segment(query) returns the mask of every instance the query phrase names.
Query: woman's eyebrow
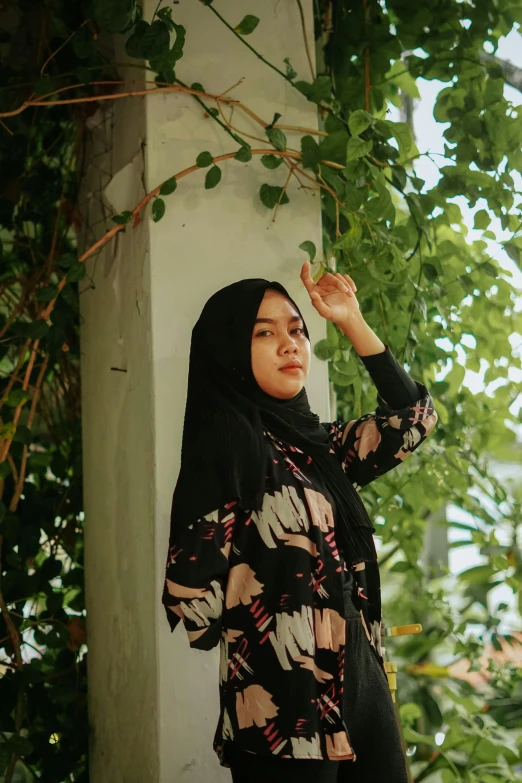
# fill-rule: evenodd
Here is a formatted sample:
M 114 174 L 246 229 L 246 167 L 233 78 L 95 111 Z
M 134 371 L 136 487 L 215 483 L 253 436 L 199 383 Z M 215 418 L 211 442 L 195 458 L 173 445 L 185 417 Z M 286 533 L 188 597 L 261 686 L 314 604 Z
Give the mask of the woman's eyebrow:
M 255 324 L 262 323 L 277 323 L 278 319 L 274 319 L 266 317 L 264 318 L 258 318 L 255 320 Z M 295 315 L 289 318 L 289 322 L 302 321 L 301 317 L 297 315 Z

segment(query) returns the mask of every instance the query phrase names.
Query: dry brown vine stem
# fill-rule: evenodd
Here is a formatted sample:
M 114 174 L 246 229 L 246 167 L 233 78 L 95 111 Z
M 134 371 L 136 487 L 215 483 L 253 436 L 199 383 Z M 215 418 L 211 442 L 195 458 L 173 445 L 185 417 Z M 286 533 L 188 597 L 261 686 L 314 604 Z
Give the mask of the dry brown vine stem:
M 309 46 L 304 13 L 303 10 L 301 0 L 297 0 L 297 3 L 300 16 L 303 38 L 304 45 L 310 69 L 312 80 L 313 81 L 315 80 L 315 76 L 312 57 Z
M 33 344 L 30 357 L 28 363 L 25 373 L 22 389 L 27 391 L 32 370 L 36 356 L 36 352 L 39 345 L 39 339 L 36 339 Z M 0 463 L 2 463 L 7 457 L 13 436 L 11 435 L 6 439 L 0 458 Z M 24 403 L 20 403 L 16 408 L 13 417 L 13 423 L 16 427 Z
M 42 66 L 40 72 L 40 76 L 42 76 L 47 66 L 52 60 L 69 42 L 85 24 L 86 24 L 90 21 L 86 18 L 79 27 L 70 34 L 67 38 L 56 50 L 52 52 Z
M 14 648 L 17 665 L 20 666 L 23 662 L 21 654 L 21 648 L 19 634 L 18 630 L 12 620 L 3 595 L 0 590 L 0 609 L 2 614 Z M 3 541 L 3 536 L 0 536 L 0 555 L 1 553 L 1 545 Z
M 24 444 L 18 479 L 16 480 L 15 489 L 9 507 L 11 512 L 16 511 L 23 489 L 27 465 L 28 450 L 27 445 Z M 27 422 L 27 426 L 30 430 L 36 413 L 36 409 L 49 359 L 49 354 L 46 354 L 42 363 L 35 386 L 31 402 L 31 407 Z
M 0 340 L 6 332 L 19 314 L 22 311 L 25 304 L 25 297 L 23 293 L 20 299 L 7 319 L 4 325 L 0 330 Z
M 82 263 L 106 244 L 118 233 L 126 227 L 122 224 L 116 224 L 98 241 L 80 256 L 77 262 Z M 141 212 L 151 199 L 159 195 L 161 184 L 144 197 L 140 203 L 132 211 L 135 227 L 139 222 Z M 270 151 L 271 154 L 292 160 L 301 160 L 301 154 L 293 151 L 270 150 L 262 149 L 251 150 L 251 155 L 263 155 Z M 57 285 L 57 295 L 50 301 L 45 309 L 40 315 L 39 320 L 48 320 L 57 298 L 67 281 L 65 274 Z M 39 340 L 35 340 L 32 347 L 31 355 L 25 377 L 23 388 L 27 389 L 37 349 L 39 344 Z M 201 171 L 200 166 L 194 165 L 172 176 L 177 180 L 197 171 Z M 4 444 L 0 458 L 0 463 L 6 459 L 12 440 L 12 435 Z M 214 157 L 214 163 L 235 158 L 236 151 Z M 19 369 L 31 341 L 27 340 L 16 365 Z M 12 421 L 17 424 L 23 404 L 16 407 Z M 321 161 L 323 164 L 338 170 L 343 168 L 342 165 L 329 161 Z M 0 403 L 3 402 L 14 382 L 14 378 L 11 378 Z M 309 176 L 301 169 L 297 169 L 305 178 Z M 327 185 L 323 184 L 322 187 L 333 193 Z
M 13 386 L 16 380 L 18 375 L 18 371 L 22 365 L 26 352 L 30 346 L 31 340 L 27 339 L 23 347 L 18 359 L 17 364 L 12 373 L 8 383 L 0 399 L 0 408 L 1 408 Z
M 16 109 L 9 112 L 0 113 L 0 118 L 14 116 L 22 113 L 25 109 L 30 107 L 62 105 L 109 100 L 136 96 L 161 94 L 174 92 L 187 94 L 216 101 L 220 101 L 239 108 L 250 116 L 265 129 L 269 125 L 257 115 L 238 100 L 226 97 L 224 93 L 220 95 L 216 95 L 177 84 L 170 84 L 162 82 L 153 82 L 149 80 L 98 80 L 90 83 L 90 85 L 103 86 L 109 86 L 129 84 L 144 84 L 154 85 L 153 89 L 134 90 L 118 93 L 109 93 L 105 95 L 88 96 L 50 101 L 44 99 L 50 96 L 60 94 L 68 90 L 77 89 L 86 85 L 81 83 L 60 88 L 51 93 L 41 96 L 34 100 L 27 100 Z M 326 132 L 314 129 L 296 126 L 275 124 L 274 127 L 284 130 L 292 130 L 322 136 L 328 136 Z
M 255 136 L 235 127 L 231 122 L 231 117 L 228 121 L 222 109 L 220 100 L 216 100 L 217 106 L 223 122 L 228 129 L 248 138 L 259 142 L 264 143 L 265 139 Z M 295 170 L 296 166 L 290 163 L 284 158 L 284 162 L 291 174 L 295 177 L 301 188 L 308 189 L 313 189 L 303 184 L 299 178 Z M 296 126 L 290 126 L 274 125 L 273 127 L 297 130 L 304 132 L 310 129 L 299 128 Z M 255 121 L 261 122 L 265 128 L 267 124 L 259 118 Z M 273 218 L 274 222 L 277 211 L 277 206 Z M 231 116 L 233 111 L 234 106 L 231 106 Z M 316 181 L 310 177 L 307 178 L 314 182 Z M 267 149 L 267 153 L 270 153 L 271 149 Z M 302 169 L 298 169 L 302 174 Z M 317 131 L 321 134 L 323 132 Z
M 54 101 L 45 101 L 46 96 L 41 96 L 36 100 L 27 101 L 16 110 L 0 116 L 13 116 L 20 113 L 30 106 L 42 106 L 114 99 L 118 98 L 169 92 L 180 92 L 210 99 L 215 101 L 226 125 L 232 128 L 222 112 L 221 102 L 230 105 L 232 109 L 236 107 L 242 110 L 263 128 L 267 128 L 267 123 L 239 101 L 225 97 L 225 92 L 218 96 L 179 85 L 168 85 L 158 86 L 156 82 L 144 80 L 120 81 L 104 80 L 91 83 L 96 85 L 135 84 L 155 84 L 154 89 L 138 90 L 129 92 Z M 291 160 L 301 160 L 301 155 L 298 151 L 266 149 L 251 150 L 251 155 L 263 155 L 268 153 L 283 157 L 289 169 L 288 177 L 280 195 L 274 214 L 274 219 L 291 175 L 295 175 L 300 185 L 302 185 L 294 170 L 313 182 L 317 183 Z M 78 259 L 80 264 L 100 249 L 125 227 L 122 223 L 113 227 Z M 132 212 L 134 228 L 139 224 L 141 212 L 151 199 L 159 195 L 161 184 L 143 198 Z M 20 354 L 16 368 L 0 401 L 1 406 L 15 382 L 26 352 L 31 344 L 31 340 L 27 340 Z M 65 274 L 57 285 L 57 294 L 40 314 L 39 320 L 48 320 L 57 298 L 67 281 Z M 28 389 L 31 374 L 40 340 L 34 340 L 23 386 L 24 390 Z M 327 136 L 324 132 L 297 126 L 277 125 L 273 127 Z M 7 458 L 12 440 L 12 436 L 4 441 L 0 457 L 0 464 Z M 174 175 L 176 180 L 200 170 L 198 166 L 194 165 Z M 233 152 L 214 157 L 214 163 L 234 158 L 237 152 Z M 84 85 L 80 84 L 61 88 L 47 95 L 55 95 Z M 342 165 L 329 161 L 322 161 L 323 165 L 342 171 Z M 12 422 L 17 425 L 23 404 L 16 407 Z M 320 187 L 327 189 L 337 202 L 337 196 L 320 177 Z M 52 256 L 57 248 L 53 237 Z M 21 473 L 25 474 L 25 460 L 24 469 Z M 48 360 L 46 356 L 45 366 Z
M 289 171 L 285 182 L 282 188 L 273 213 L 272 221 L 275 222 L 278 210 L 289 183 L 291 177 L 294 169 L 297 164 L 289 163 Z

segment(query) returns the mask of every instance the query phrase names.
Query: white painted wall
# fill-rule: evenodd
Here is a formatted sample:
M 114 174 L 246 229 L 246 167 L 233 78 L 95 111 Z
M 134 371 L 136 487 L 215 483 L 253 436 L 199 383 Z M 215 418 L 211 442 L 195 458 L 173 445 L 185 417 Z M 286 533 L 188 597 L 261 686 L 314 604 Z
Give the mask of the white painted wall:
M 206 653 L 190 649 L 182 625 L 171 635 L 161 601 L 168 537 L 171 500 L 179 466 L 191 330 L 207 298 L 217 289 L 245 276 L 280 280 L 302 308 L 314 343 L 325 335 L 325 322 L 314 312 L 298 275 L 305 255 L 297 246 L 306 239 L 321 247 L 319 195 L 290 186 L 290 203 L 280 208 L 276 223 L 257 197 L 261 183 L 283 184 L 286 166 L 269 173 L 256 158 L 246 165 L 232 160 L 222 164 L 223 180 L 215 190 L 204 191 L 205 170 L 180 181 L 176 193 L 167 199 L 167 215 L 155 225 L 148 216 L 136 230 L 128 229 L 88 267 L 96 287 L 82 294 L 83 412 L 85 446 L 86 556 L 89 645 L 89 702 L 93 739 L 91 747 L 91 778 L 98 783 L 175 783 L 231 780 L 229 771 L 221 768 L 211 746 L 218 716 L 218 649 Z M 111 165 L 109 186 L 104 182 L 108 214 L 135 206 L 142 193 L 142 162 L 147 191 L 194 162 L 198 153 L 207 149 L 214 155 L 235 150 L 237 146 L 189 96 L 168 95 L 120 102 L 115 107 L 112 154 L 91 161 L 86 190 L 100 179 L 98 164 Z M 243 82 L 230 93 L 269 122 L 277 110 L 286 124 L 317 128 L 316 108 L 243 46 L 201 2 L 189 0 L 173 6 L 173 18 L 187 28 L 185 55 L 176 72 L 185 83 L 201 82 L 209 92 L 221 93 L 243 77 Z M 302 79 L 310 80 L 296 3 L 279 0 L 221 0 L 219 10 L 234 26 L 249 12 L 262 20 L 248 41 L 281 68 L 287 55 Z M 311 406 L 324 419 L 328 419 L 328 389 L 326 365 L 313 359 L 308 388 Z M 236 113 L 237 126 L 261 136 L 260 129 Z M 303 0 L 312 50 L 312 0 Z M 150 18 L 157 1 L 146 0 L 145 18 Z M 299 149 L 299 134 L 288 134 L 290 146 Z M 128 373 L 110 371 L 110 366 L 124 366 Z M 111 223 L 100 223 L 99 236 Z M 141 78 L 135 68 L 131 78 Z

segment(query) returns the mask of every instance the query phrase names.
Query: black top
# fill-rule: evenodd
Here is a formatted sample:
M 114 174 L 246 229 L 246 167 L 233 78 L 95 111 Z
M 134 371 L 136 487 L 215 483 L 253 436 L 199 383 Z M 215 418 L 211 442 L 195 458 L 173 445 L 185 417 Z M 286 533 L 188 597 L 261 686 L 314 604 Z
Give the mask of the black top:
M 335 505 L 310 455 L 265 431 L 269 445 L 262 510 L 253 513 L 243 510 L 233 501 L 182 528 L 171 527 L 164 587 L 163 602 L 172 632 L 182 619 L 192 648 L 207 649 L 220 644 L 220 715 L 213 746 L 222 766 L 229 766 L 223 755 L 224 740 L 232 739 L 246 751 L 285 758 L 354 759 L 357 748 L 352 748 L 342 713 L 342 698 L 345 633 L 343 590 L 349 571 L 337 547 L 335 531 Z M 425 385 L 412 379 L 387 348 L 380 354 L 361 358 L 379 392 L 377 409 L 354 420 L 323 423 L 347 479 L 357 490 L 397 466 L 420 446 L 438 422 L 432 399 Z M 353 595 L 370 643 L 382 664 L 380 586 L 378 564 L 361 562 L 350 568 L 355 580 Z

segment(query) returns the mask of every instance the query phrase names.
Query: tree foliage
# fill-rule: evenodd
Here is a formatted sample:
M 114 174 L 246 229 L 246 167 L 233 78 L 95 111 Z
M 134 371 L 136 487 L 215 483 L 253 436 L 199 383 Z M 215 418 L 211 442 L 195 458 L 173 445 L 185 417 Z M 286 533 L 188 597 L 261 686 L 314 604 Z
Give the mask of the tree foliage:
M 492 698 L 486 698 L 436 665 L 441 652 L 469 659 L 475 670 L 485 640 L 498 647 L 514 641 L 498 634 L 499 614 L 488 611 L 488 591 L 502 582 L 519 591 L 522 561 L 516 538 L 521 501 L 492 476 L 487 459 L 513 443 L 517 416 L 509 411 L 519 392 L 508 371 L 518 366 L 509 337 L 522 331 L 509 272 L 490 254 L 499 224 L 508 257 L 520 265 L 522 242 L 519 194 L 512 174 L 522 169 L 522 116 L 506 97 L 506 67 L 494 57 L 500 38 L 522 23 L 522 6 L 513 0 L 471 4 L 452 0 L 427 0 L 414 6 L 405 0 L 314 1 L 319 67 L 312 75 L 297 72 L 283 50 L 278 62 L 269 62 L 255 46 L 263 16 L 228 20 L 223 2 L 203 3 L 255 56 L 319 109 L 321 133 L 282 128 L 279 115 L 264 120 L 265 145 L 258 149 L 229 126 L 220 110 L 229 97 L 209 95 L 201 84 L 183 85 L 175 74 L 188 32 L 175 19 L 175 9 L 159 6 L 148 20 L 136 0 L 94 0 L 80 2 L 13 0 L 0 21 L 0 498 L 0 649 L 3 653 L 0 687 L 0 774 L 9 783 L 15 774 L 55 781 L 87 781 L 86 647 L 83 572 L 83 531 L 79 387 L 78 288 L 88 284 L 84 261 L 97 247 L 78 257 L 75 234 L 82 221 L 77 207 L 86 119 L 123 90 L 110 47 L 110 35 L 124 36 L 126 55 L 146 64 L 160 90 L 189 90 L 231 142 L 229 155 L 202 149 L 193 165 L 206 189 L 219 187 L 223 165 L 261 165 L 267 179 L 254 197 L 270 210 L 293 209 L 292 190 L 303 184 L 321 191 L 324 247 L 318 248 L 304 236 L 295 259 L 308 255 L 318 276 L 326 267 L 354 276 L 364 318 L 432 391 L 440 421 L 422 455 L 365 489 L 365 499 L 379 526 L 386 568 L 401 584 L 400 610 L 392 600 L 385 606 L 387 623 L 422 622 L 425 632 L 393 646 L 393 656 L 404 663 L 400 675 L 401 714 L 417 782 L 442 769 L 443 782 L 486 783 L 514 780 L 521 753 L 513 731 L 521 728 L 521 673 L 491 666 Z M 460 575 L 457 587 L 466 603 L 457 616 L 441 584 L 428 578 L 419 563 L 427 519 L 448 502 L 471 514 L 474 524 L 450 523 L 483 552 L 485 564 Z M 362 370 L 346 337 L 329 324 L 326 337 L 314 349 L 325 362 L 338 397 L 338 415 L 350 420 L 375 405 L 375 391 Z M 442 82 L 433 113 L 444 126 L 444 155 L 435 157 L 441 176 L 434 187 L 416 174 L 417 161 L 431 152 L 415 142 L 409 123 L 390 121 L 387 109 L 417 95 L 422 79 Z M 103 243 L 122 230 L 136 230 L 150 200 L 152 221 L 159 221 L 182 195 L 176 166 L 137 209 L 116 215 Z M 485 365 L 486 390 L 473 394 L 463 383 L 466 369 L 478 371 Z M 475 212 L 474 225 L 483 238 L 471 239 L 458 205 L 464 199 Z M 500 526 L 509 532 L 510 544 L 500 546 L 495 531 Z M 481 638 L 471 632 L 479 619 L 483 630 Z M 440 746 L 433 739 L 440 730 L 446 735 Z M 442 381 L 434 380 L 442 368 L 448 370 Z

